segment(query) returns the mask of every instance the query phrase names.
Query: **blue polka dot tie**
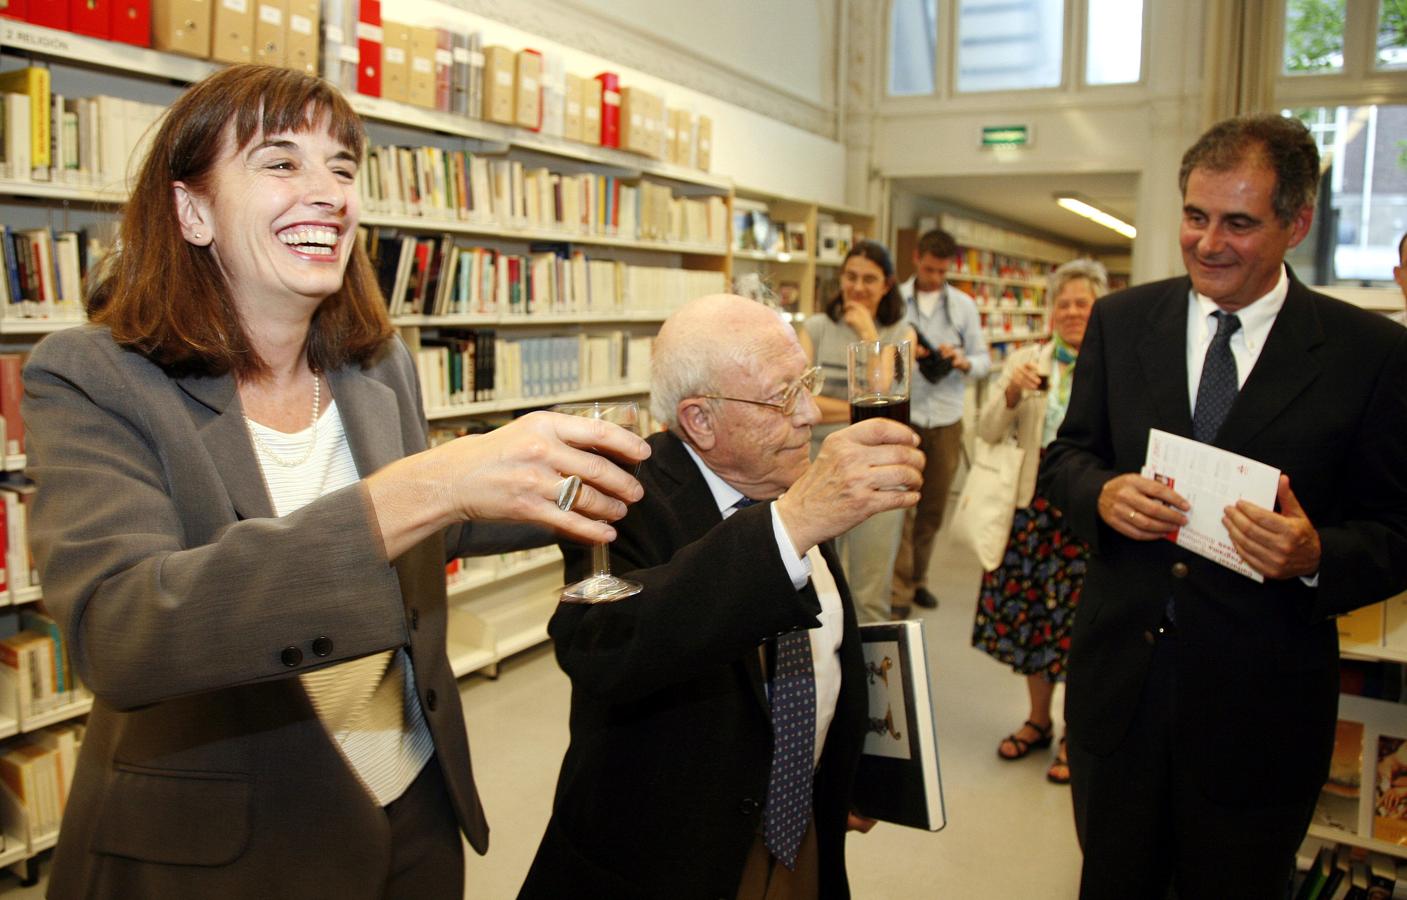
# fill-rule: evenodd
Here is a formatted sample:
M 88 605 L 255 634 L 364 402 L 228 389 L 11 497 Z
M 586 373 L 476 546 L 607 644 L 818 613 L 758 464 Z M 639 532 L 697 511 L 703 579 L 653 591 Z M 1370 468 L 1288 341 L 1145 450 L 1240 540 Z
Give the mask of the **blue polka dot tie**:
M 1217 330 L 1206 352 L 1196 398 L 1193 420 L 1193 437 L 1200 442 L 1212 442 L 1235 401 L 1238 391 L 1238 380 L 1235 360 L 1230 348 L 1230 340 L 1241 324 L 1237 316 L 1219 310 L 1213 313 L 1217 320 Z
M 772 681 L 771 696 L 774 749 L 764 816 L 764 841 L 771 854 L 788 869 L 794 869 L 800 844 L 811 818 L 811 808 L 816 712 L 816 691 L 809 631 L 801 630 L 786 633 L 776 638 L 775 671 Z

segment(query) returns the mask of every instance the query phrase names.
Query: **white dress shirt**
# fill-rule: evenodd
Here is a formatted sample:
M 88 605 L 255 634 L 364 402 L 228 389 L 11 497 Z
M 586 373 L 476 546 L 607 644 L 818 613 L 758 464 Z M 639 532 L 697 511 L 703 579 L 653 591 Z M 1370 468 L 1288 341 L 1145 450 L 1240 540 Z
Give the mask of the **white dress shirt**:
M 1287 297 L 1289 285 L 1288 277 L 1282 265 L 1279 281 L 1270 292 L 1236 312 L 1242 326 L 1230 337 L 1230 348 L 1237 367 L 1238 388 L 1244 385 L 1258 358 L 1275 320 Z M 1217 328 L 1214 313 L 1220 309 L 1214 301 L 1192 289 L 1189 296 L 1186 346 L 1189 400 L 1189 407 L 1194 414 L 1197 394 L 1206 353 Z
M 799 556 L 774 504 L 771 513 L 774 534 L 779 552 L 795 589 L 801 590 L 809 580 L 816 589 L 820 603 L 820 626 L 809 631 L 816 688 L 816 738 L 814 746 L 814 761 L 818 764 L 842 685 L 839 651 L 843 638 L 844 614 L 837 585 L 818 547 L 811 547 L 805 557 Z M 746 496 L 722 479 L 707 466 L 691 446 L 685 443 L 684 447 L 699 469 L 724 519 L 736 512 L 736 504 Z

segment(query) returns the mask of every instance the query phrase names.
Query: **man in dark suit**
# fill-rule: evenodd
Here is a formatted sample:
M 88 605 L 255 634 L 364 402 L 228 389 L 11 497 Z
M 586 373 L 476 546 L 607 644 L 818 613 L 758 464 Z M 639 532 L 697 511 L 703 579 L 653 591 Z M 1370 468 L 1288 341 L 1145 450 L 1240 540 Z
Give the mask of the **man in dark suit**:
M 1180 897 L 1282 898 L 1332 752 L 1337 699 L 1337 641 L 1332 616 L 1385 598 L 1407 587 L 1407 445 L 1400 432 L 1407 415 L 1407 333 L 1377 316 L 1310 290 L 1293 278 L 1282 260 L 1311 228 L 1319 157 L 1310 133 L 1296 120 L 1264 116 L 1222 121 L 1186 152 L 1180 175 L 1184 204 L 1180 240 L 1188 276 L 1130 289 L 1096 303 L 1075 374 L 1068 413 L 1045 461 L 1040 485 L 1093 549 L 1071 648 L 1066 712 L 1077 828 L 1084 853 L 1083 898 L 1163 897 L 1171 882 Z M 1263 583 L 1161 539 L 1186 521 L 1187 502 L 1170 487 L 1140 476 L 1152 428 L 1201 440 L 1281 470 L 1274 510 L 1240 501 L 1222 511 L 1231 543 Z
M 866 697 L 856 619 L 840 568 L 825 542 L 880 511 L 914 505 L 923 461 L 914 432 L 889 420 L 866 421 L 830 436 L 814 463 L 807 460 L 811 427 L 820 417 L 812 396 L 820 386 L 793 332 L 773 311 L 748 299 L 721 295 L 694 301 L 670 317 L 655 340 L 651 411 L 670 431 L 651 436 L 652 457 L 639 474 L 646 495 L 617 526 L 611 550 L 614 571 L 644 585 L 641 594 L 613 603 L 560 606 L 549 626 L 559 662 L 572 680 L 571 739 L 560 774 L 551 820 L 521 895 L 526 898 L 595 897 L 625 898 L 848 897 L 844 852 L 852 777 L 862 744 Z M 814 715 L 784 740 L 784 683 L 808 685 Z M 589 552 L 564 544 L 569 582 L 585 571 Z M 786 678 L 796 663 L 809 673 L 798 681 Z M 791 783 L 794 807 L 780 798 Z

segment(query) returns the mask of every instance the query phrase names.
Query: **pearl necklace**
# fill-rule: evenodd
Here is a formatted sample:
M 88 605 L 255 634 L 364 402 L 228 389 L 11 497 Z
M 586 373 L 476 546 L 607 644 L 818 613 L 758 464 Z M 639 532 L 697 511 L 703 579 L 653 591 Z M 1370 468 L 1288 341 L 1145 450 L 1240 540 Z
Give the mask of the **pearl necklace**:
M 317 438 L 317 427 L 320 410 L 320 386 L 321 378 L 315 374 L 312 410 L 310 439 L 304 452 L 296 460 L 287 460 L 277 455 L 261 438 L 252 420 L 245 416 L 248 430 L 255 445 L 270 461 L 283 468 L 295 468 L 307 462 L 315 449 Z

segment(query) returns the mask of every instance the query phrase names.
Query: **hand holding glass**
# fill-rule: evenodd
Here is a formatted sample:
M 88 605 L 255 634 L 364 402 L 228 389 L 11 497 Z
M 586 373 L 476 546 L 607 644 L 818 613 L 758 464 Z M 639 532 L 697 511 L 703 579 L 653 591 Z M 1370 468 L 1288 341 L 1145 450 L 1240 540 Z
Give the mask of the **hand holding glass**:
M 872 417 L 887 417 L 908 426 L 910 418 L 911 346 L 909 341 L 881 341 L 852 342 L 848 347 L 848 382 L 852 424 Z
M 577 603 L 591 603 L 612 602 L 638 593 L 643 589 L 639 583 L 610 575 L 609 544 L 599 543 L 592 546 L 593 573 L 577 583 L 564 587 L 560 598 L 562 602 Z M 634 400 L 590 403 L 564 404 L 553 407 L 552 412 L 606 421 L 639 435 L 639 410 Z M 638 470 L 639 463 L 633 463 L 627 467 L 633 476 Z

